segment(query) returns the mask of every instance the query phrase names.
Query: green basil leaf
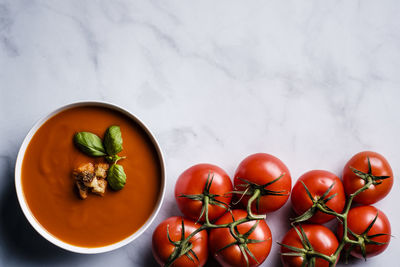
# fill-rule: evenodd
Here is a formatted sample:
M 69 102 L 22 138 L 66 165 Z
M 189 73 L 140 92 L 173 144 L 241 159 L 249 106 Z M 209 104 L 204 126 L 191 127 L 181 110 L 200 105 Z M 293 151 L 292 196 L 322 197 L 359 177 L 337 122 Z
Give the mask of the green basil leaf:
M 126 181 L 126 175 L 124 171 L 123 166 L 117 164 L 113 164 L 108 171 L 108 174 L 107 179 L 110 185 L 113 190 L 118 190 L 122 189 L 125 185 Z
M 107 152 L 109 156 L 115 155 L 123 150 L 122 143 L 123 142 L 121 134 L 120 128 L 121 127 L 113 125 L 115 126 L 110 126 L 106 131 L 104 138 L 104 144 Z
M 75 144 L 81 151 L 90 156 L 96 157 L 101 156 L 105 156 L 106 152 L 103 146 L 102 141 L 98 136 L 92 133 L 88 132 L 78 132 L 74 137 L 74 142 Z

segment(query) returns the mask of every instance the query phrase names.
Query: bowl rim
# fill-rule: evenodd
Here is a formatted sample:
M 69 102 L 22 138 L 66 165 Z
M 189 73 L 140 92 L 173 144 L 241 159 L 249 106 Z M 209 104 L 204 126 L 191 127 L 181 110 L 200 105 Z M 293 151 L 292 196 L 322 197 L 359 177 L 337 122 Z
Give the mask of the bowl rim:
M 126 109 L 116 104 L 104 101 L 90 100 L 85 101 L 79 101 L 64 105 L 48 113 L 39 119 L 31 128 L 24 139 L 20 147 L 17 157 L 15 167 L 15 187 L 19 204 L 26 218 L 34 229 L 43 237 L 50 242 L 59 247 L 68 251 L 83 254 L 94 254 L 108 252 L 124 246 L 128 244 L 137 238 L 149 227 L 156 217 L 160 210 L 165 197 L 166 183 L 166 171 L 163 153 L 158 142 L 152 133 L 144 123 L 136 116 Z M 100 247 L 83 247 L 74 245 L 64 242 L 47 231 L 36 219 L 30 209 L 26 201 L 22 188 L 22 177 L 21 175 L 22 165 L 26 150 L 30 142 L 37 131 L 48 120 L 61 112 L 69 109 L 84 106 L 95 106 L 108 108 L 122 113 L 130 118 L 142 128 L 151 141 L 157 153 L 161 171 L 161 180 L 159 197 L 153 211 L 142 226 L 135 232 L 122 240 L 112 244 Z

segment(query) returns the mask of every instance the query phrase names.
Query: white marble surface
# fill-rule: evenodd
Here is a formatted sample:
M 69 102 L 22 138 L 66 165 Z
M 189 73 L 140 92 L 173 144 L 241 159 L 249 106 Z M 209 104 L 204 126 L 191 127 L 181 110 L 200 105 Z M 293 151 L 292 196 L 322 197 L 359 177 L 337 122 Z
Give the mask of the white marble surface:
M 383 153 L 391 163 L 395 173 L 399 174 L 400 150 L 400 87 L 400 1 L 386 1 L 339 1 L 164 1 L 160 0 L 138 1 L 58 1 L 0 0 L 0 266 L 155 266 L 150 247 L 152 231 L 161 220 L 180 213 L 174 205 L 173 192 L 175 180 L 184 169 L 195 163 L 208 162 L 219 165 L 232 175 L 238 163 L 247 155 L 256 152 L 266 152 L 278 156 L 286 163 L 295 179 L 305 171 L 316 168 L 329 170 L 339 174 L 345 163 L 354 153 L 369 149 Z M 13 184 L 13 167 L 20 144 L 34 122 L 55 108 L 75 100 L 107 100 L 127 108 L 146 122 L 158 139 L 165 153 L 168 181 L 166 199 L 157 220 L 142 237 L 124 248 L 101 255 L 79 255 L 63 251 L 46 242 L 28 225 L 17 204 Z M 391 195 L 377 204 L 391 219 L 393 236 L 400 236 L 399 185 L 396 179 Z M 384 255 L 366 261 L 355 261 L 353 266 L 398 266 L 399 238 L 394 238 Z M 266 219 L 273 231 L 275 241 L 281 239 L 288 227 L 287 218 L 290 213 L 290 204 Z M 279 266 L 278 246 L 274 244 L 271 254 L 263 266 Z

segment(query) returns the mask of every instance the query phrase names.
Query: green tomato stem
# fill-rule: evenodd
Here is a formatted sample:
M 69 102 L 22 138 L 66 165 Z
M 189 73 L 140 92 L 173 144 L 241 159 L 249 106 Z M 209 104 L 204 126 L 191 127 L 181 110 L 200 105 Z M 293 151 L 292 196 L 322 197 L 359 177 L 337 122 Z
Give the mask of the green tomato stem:
M 343 226 L 342 224 L 343 230 L 343 236 L 341 241 L 337 249 L 333 255 L 333 257 L 335 261 L 332 263 L 335 263 L 341 252 L 346 244 L 357 244 L 358 242 L 351 240 L 348 236 L 348 223 L 347 218 L 353 201 L 355 197 L 361 193 L 366 190 L 371 186 L 373 182 L 370 178 L 367 183 L 362 187 L 355 192 L 351 194 L 350 195 L 345 207 L 343 213 L 337 215 L 343 219 Z
M 209 200 L 209 196 L 205 195 L 207 196 L 204 196 L 204 202 L 203 204 L 205 208 L 205 224 L 209 225 L 211 224 L 209 220 L 208 211 Z
M 264 215 L 256 215 L 252 213 L 251 208 L 253 202 L 259 197 L 260 197 L 260 193 L 261 193 L 260 189 L 255 189 L 253 194 L 248 201 L 247 206 L 247 210 L 248 216 L 246 216 L 250 219 L 255 220 L 262 220 L 266 218 L 266 216 Z
M 317 204 L 317 208 L 324 213 L 335 216 L 336 217 L 340 217 L 338 218 L 344 219 L 344 215 L 336 212 L 335 211 L 331 211 L 327 209 L 322 205 L 321 204 Z

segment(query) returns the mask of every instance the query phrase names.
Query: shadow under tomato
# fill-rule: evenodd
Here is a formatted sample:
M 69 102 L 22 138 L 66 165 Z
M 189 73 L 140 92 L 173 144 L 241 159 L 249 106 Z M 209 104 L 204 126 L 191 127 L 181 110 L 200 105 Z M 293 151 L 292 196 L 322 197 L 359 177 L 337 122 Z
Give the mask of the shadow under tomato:
M 206 264 L 205 263 L 205 267 L 217 267 L 222 266 L 213 258 L 214 257 L 210 254 Z
M 6 163 L 1 165 L 3 170 L 0 174 L 0 179 L 2 182 L 0 189 L 0 250 L 3 254 L 8 256 L 3 261 L 15 259 L 31 264 L 37 264 L 41 265 L 50 263 L 61 260 L 72 259 L 78 255 L 57 247 L 46 240 L 36 232 L 28 222 L 23 213 L 19 205 L 16 194 L 14 184 L 14 174 L 13 167 L 9 158 Z

